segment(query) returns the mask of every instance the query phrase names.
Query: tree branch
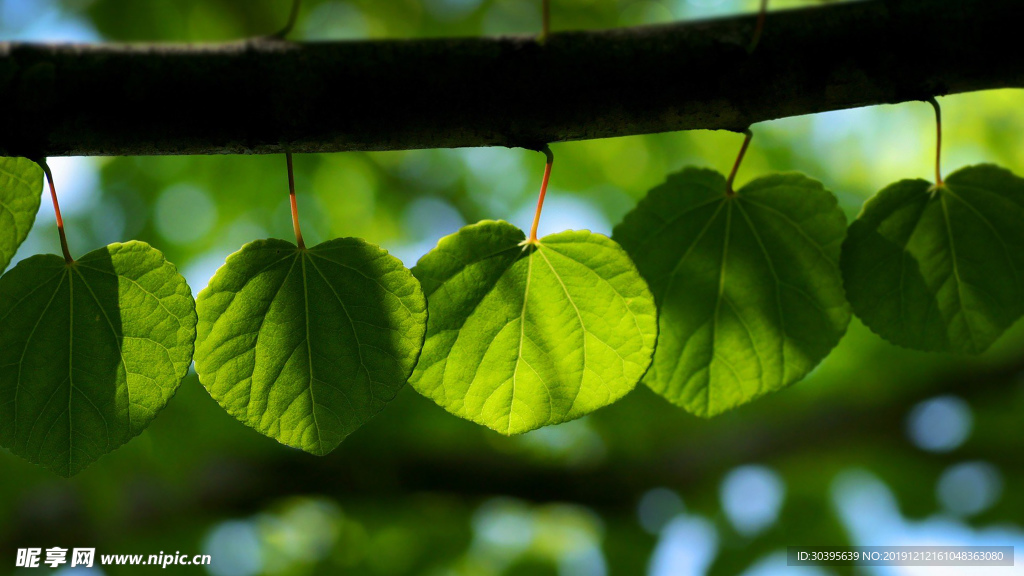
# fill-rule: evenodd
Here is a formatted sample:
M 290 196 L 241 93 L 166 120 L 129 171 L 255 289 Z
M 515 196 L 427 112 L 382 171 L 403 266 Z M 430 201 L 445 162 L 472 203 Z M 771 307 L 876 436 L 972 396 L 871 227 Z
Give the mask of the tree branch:
M 692 129 L 739 129 L 769 119 L 1002 87 L 1024 87 L 1024 68 L 1019 62 L 1018 0 L 870 0 L 771 13 L 756 52 L 746 53 L 757 16 L 603 31 L 554 33 L 543 46 L 534 37 L 438 39 L 314 43 L 299 44 L 267 39 L 216 45 L 52 45 L 0 43 L 0 156 L 280 153 L 285 142 L 295 153 L 503 145 L 539 148 L 549 142 Z

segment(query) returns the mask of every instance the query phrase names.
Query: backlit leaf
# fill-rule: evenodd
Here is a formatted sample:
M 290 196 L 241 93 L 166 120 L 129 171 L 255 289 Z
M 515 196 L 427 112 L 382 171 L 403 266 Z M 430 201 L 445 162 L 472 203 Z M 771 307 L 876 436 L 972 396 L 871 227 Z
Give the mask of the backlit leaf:
M 843 250 L 842 265 L 848 296 L 854 310 L 867 326 L 892 343 L 915 349 L 975 354 L 986 350 L 1024 311 L 1024 180 L 997 166 L 981 165 L 962 169 L 950 175 L 939 188 L 924 180 L 905 180 L 889 186 L 867 202 L 858 218 L 851 226 Z
M 256 240 L 229 257 L 197 299 L 199 325 L 195 367 L 203 384 L 228 413 L 256 430 L 283 443 L 317 455 L 327 454 L 395 397 L 413 369 L 422 344 L 426 321 L 426 305 L 418 283 L 396 257 L 357 238 L 332 240 L 306 250 L 282 240 Z
M 674 403 L 699 416 L 713 416 L 798 381 L 809 373 L 842 338 L 850 318 L 838 265 L 846 221 L 833 196 L 817 182 L 799 174 L 775 174 L 756 179 L 729 198 L 724 177 L 715 171 L 690 168 L 669 177 L 666 183 L 653 189 L 615 230 L 614 237 L 627 250 L 650 285 L 659 309 L 659 342 L 652 366 L 644 380 L 651 388 Z
M 36 163 L 24 158 L 14 158 L 0 157 L 0 274 L 6 269 L 17 250 L 29 233 L 40 205 L 43 171 Z
M 139 241 L 99 248 L 70 265 L 54 254 L 28 257 L 0 279 L 0 443 L 13 453 L 69 477 L 142 432 L 175 393 L 191 362 L 196 324 L 194 301 L 185 280 L 159 251 Z
M 415 389 L 454 414 L 508 435 L 574 419 L 616 401 L 634 388 L 650 363 L 657 332 L 656 314 L 651 293 L 624 251 L 607 237 L 585 231 L 569 231 L 546 236 L 536 244 L 524 244 L 524 232 L 504 221 L 483 221 L 442 239 L 436 248 L 422 258 L 413 271 L 423 284 L 429 307 L 428 331 L 421 359 L 410 382 Z

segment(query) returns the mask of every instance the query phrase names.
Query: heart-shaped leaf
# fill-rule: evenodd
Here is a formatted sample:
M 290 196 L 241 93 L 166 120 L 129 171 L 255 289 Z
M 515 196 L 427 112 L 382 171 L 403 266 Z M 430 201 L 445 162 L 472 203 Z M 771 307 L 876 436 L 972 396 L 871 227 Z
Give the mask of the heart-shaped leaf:
M 16 158 L 0 157 L 0 274 L 6 269 L 17 250 L 29 233 L 40 205 L 42 186 L 43 171 L 36 163 L 24 158 Z
M 666 183 L 653 189 L 615 230 L 614 237 L 627 250 L 650 285 L 659 309 L 659 341 L 653 364 L 644 381 L 656 392 L 696 415 L 710 417 L 787 386 L 803 378 L 831 351 L 845 332 L 850 316 L 838 265 L 846 221 L 833 196 L 817 182 L 799 174 L 775 174 L 756 179 L 729 197 L 724 176 L 714 171 L 690 168 L 669 177 Z
M 56 255 L 40 255 L 25 259 L 0 279 L 0 443 L 13 453 L 69 477 L 142 432 L 174 394 L 191 365 L 196 323 L 195 305 L 188 284 L 159 251 L 140 241 L 99 248 L 71 264 Z
M 506 434 L 515 434 L 577 418 L 618 400 L 635 387 L 649 365 L 657 335 L 656 313 L 651 293 L 624 251 L 607 237 L 585 231 L 567 231 L 542 238 L 535 244 L 525 242 L 524 232 L 504 221 L 483 221 L 442 239 L 436 248 L 422 258 L 413 271 L 423 284 L 430 312 L 424 350 L 410 382 L 415 389 L 454 414 Z
M 1024 180 L 993 164 L 964 168 L 950 175 L 938 188 L 924 180 L 905 180 L 887 187 L 866 203 L 861 214 L 849 229 L 849 235 L 843 247 L 842 266 L 849 299 L 857 316 L 872 330 L 894 344 L 920 350 L 977 354 L 987 349 L 1024 311 Z
M 306 250 L 282 240 L 256 240 L 230 256 L 198 297 L 199 333 L 195 360 L 199 378 L 216 401 L 231 415 L 265 435 L 316 455 L 325 455 L 390 402 L 405 383 L 414 366 L 423 341 L 426 322 L 426 305 L 418 283 L 398 259 L 376 246 L 354 238 L 332 240 Z

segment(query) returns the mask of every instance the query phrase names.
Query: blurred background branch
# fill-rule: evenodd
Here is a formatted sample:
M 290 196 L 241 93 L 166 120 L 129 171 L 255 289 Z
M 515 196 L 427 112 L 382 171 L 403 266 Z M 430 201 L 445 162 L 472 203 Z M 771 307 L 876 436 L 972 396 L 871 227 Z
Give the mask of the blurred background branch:
M 82 45 L 0 44 L 0 107 L 6 119 L 0 138 L 0 154 L 29 156 L 278 153 L 287 142 L 295 153 L 491 146 L 538 148 L 545 143 L 691 129 L 741 129 L 764 120 L 991 88 L 1024 87 L 1024 69 L 1010 55 L 1018 49 L 1019 3 L 1014 0 L 990 0 L 980 3 L 957 0 L 870 0 L 771 13 L 758 49 L 752 56 L 746 49 L 756 24 L 756 16 L 599 31 L 556 33 L 541 45 L 535 35 L 514 37 L 296 43 L 264 38 L 229 44 L 171 45 Z
M 348 458 L 314 459 L 291 449 L 275 460 L 228 458 L 200 471 L 190 483 L 202 487 L 184 501 L 169 503 L 159 494 L 152 494 L 153 500 L 136 500 L 135 505 L 151 512 L 144 524 L 155 526 L 175 515 L 253 513 L 278 500 L 296 494 L 323 495 L 342 500 L 384 501 L 409 494 L 440 494 L 455 498 L 483 499 L 497 494 L 537 503 L 570 501 L 602 510 L 628 513 L 651 486 L 670 486 L 684 493 L 697 488 L 706 478 L 722 476 L 738 462 L 774 462 L 810 452 L 826 458 L 852 444 L 874 444 L 897 440 L 904 434 L 906 416 L 917 405 L 936 396 L 955 394 L 972 405 L 996 402 L 1018 383 L 1024 370 L 1024 358 L 1011 362 L 981 370 L 964 370 L 933 383 L 925 390 L 909 386 L 884 403 L 851 403 L 841 396 L 827 399 L 812 411 L 783 414 L 761 411 L 724 423 L 713 420 L 698 428 L 692 437 L 653 458 L 624 467 L 620 461 L 577 467 L 552 466 L 544 461 L 525 462 L 499 452 L 430 451 L 397 455 L 366 452 Z M 980 445 L 969 451 L 970 458 L 997 457 L 1003 447 Z M 915 458 L 915 445 L 902 442 L 892 448 L 909 461 Z M 23 541 L 32 531 L 33 518 L 25 516 L 25 525 L 12 531 Z M 1024 473 L 1020 461 L 1006 473 Z M 952 463 L 966 455 L 945 459 Z

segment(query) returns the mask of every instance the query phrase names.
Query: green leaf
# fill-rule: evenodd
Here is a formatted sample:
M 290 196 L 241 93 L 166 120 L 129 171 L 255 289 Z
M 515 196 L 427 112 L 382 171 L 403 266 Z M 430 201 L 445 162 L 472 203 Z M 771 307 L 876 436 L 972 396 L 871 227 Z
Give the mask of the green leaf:
M 43 173 L 41 168 L 34 162 L 24 158 L 14 158 L 0 157 L 0 274 L 4 271 L 27 236 L 33 224 L 40 205 Z
M 925 180 L 905 180 L 889 186 L 868 201 L 852 226 L 843 248 L 842 265 L 848 296 L 855 312 L 869 328 L 890 342 L 913 349 L 975 354 L 985 351 L 1024 311 L 1024 180 L 992 164 L 964 168 L 950 175 L 943 186 L 935 187 Z
M 524 232 L 503 221 L 482 221 L 440 240 L 438 246 L 419 261 L 413 272 L 424 286 L 430 313 L 424 350 L 410 382 L 415 389 L 452 413 L 507 435 L 572 420 L 616 401 L 634 388 L 650 363 L 657 335 L 656 312 L 649 289 L 622 248 L 606 237 L 586 231 L 568 231 L 544 237 L 536 244 L 524 243 Z
M 187 283 L 159 251 L 142 242 L 128 242 L 99 249 L 68 265 L 61 256 L 39 255 L 25 259 L 0 279 L 0 444 L 21 457 L 68 477 L 142 432 L 175 393 L 191 364 L 196 324 L 195 304 Z
M 713 416 L 785 387 L 805 377 L 838 343 L 851 319 L 838 264 L 846 223 L 834 197 L 819 183 L 799 174 L 779 174 L 757 178 L 729 198 L 724 177 L 715 171 L 687 168 L 651 191 L 615 230 L 614 236 L 630 254 L 653 290 L 659 310 L 659 342 L 652 367 L 644 380 L 653 390 L 694 414 L 705 417 Z
M 418 283 L 399 260 L 378 247 L 353 237 L 329 241 L 307 250 L 282 240 L 261 240 L 250 243 L 229 257 L 198 298 L 199 334 L 195 359 L 198 376 L 215 400 L 235 418 L 277 441 L 320 456 L 328 453 L 393 399 L 409 377 L 422 345 L 426 322 L 426 305 Z

